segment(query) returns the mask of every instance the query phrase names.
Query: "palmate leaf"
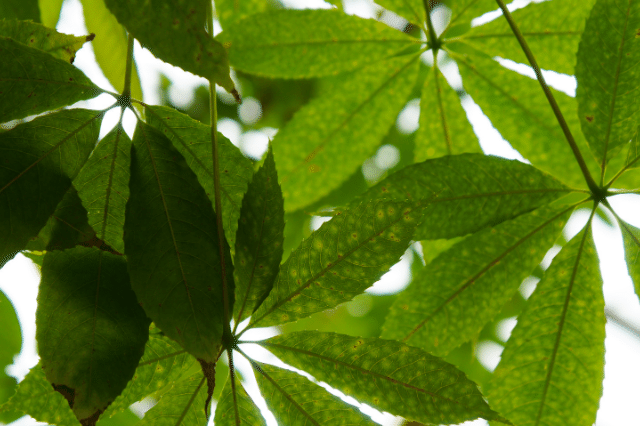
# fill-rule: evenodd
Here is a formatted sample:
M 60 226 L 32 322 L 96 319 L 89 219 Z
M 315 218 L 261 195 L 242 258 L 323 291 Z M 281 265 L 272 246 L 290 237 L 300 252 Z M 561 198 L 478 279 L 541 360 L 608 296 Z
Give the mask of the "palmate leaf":
M 161 0 L 105 0 L 105 4 L 127 30 L 157 57 L 183 69 L 216 82 L 230 92 L 235 91 L 233 83 L 229 75 L 230 71 L 226 52 L 220 43 L 212 38 L 204 29 L 206 18 L 207 2 L 199 0 L 180 0 L 168 2 Z
M 593 425 L 602 391 L 605 325 L 602 283 L 589 223 L 586 229 L 565 246 L 557 256 L 530 298 L 513 331 L 490 383 L 489 398 L 490 403 L 516 425 L 527 424 L 557 426 L 569 424 L 580 426 Z
M 231 295 L 233 291 L 232 264 L 227 245 L 225 253 L 219 253 L 215 215 L 210 201 L 182 156 L 162 133 L 139 120 L 134 136 L 131 159 L 130 196 L 126 209 L 124 240 L 132 286 L 146 313 L 166 335 L 179 343 L 196 358 L 209 362 L 217 361 L 223 330 L 222 279 L 220 255 L 226 257 L 226 277 Z
M 284 362 L 309 373 L 317 380 L 322 381 L 359 401 L 404 418 L 430 424 L 453 424 L 480 417 L 490 420 L 503 420 L 498 414 L 489 408 L 475 384 L 454 366 L 420 349 L 395 341 L 376 338 L 364 338 L 314 331 L 304 331 L 285 334 L 258 343 L 272 352 Z
M 172 108 L 156 106 L 147 106 L 146 111 L 149 124 L 162 132 L 172 142 L 174 146 L 184 157 L 190 167 L 196 175 L 200 184 L 204 188 L 213 205 L 214 199 L 214 187 L 211 139 L 211 128 Z M 248 184 L 251 180 L 253 175 L 253 166 L 251 161 L 222 134 L 218 133 L 220 177 L 223 224 L 226 237 L 231 247 L 235 247 L 235 241 L 242 202 Z
M 279 10 L 249 16 L 241 21 L 232 24 L 216 38 L 228 49 L 230 63 L 237 69 L 255 75 L 277 78 L 309 78 L 329 76 L 357 69 L 365 65 L 377 62 L 400 52 L 421 42 L 378 21 L 351 16 L 335 10 Z
M 36 236 L 71 185 L 71 180 L 77 173 L 93 148 L 98 136 L 102 115 L 95 111 L 75 109 L 57 112 L 18 126 L 10 131 L 0 133 L 0 236 L 0 267 L 18 251 L 24 249 L 30 239 Z
M 235 0 L 215 0 L 216 12 L 217 17 L 223 29 L 225 29 L 232 23 L 250 15 L 264 12 L 269 9 L 273 8 L 274 4 L 268 1 L 260 0 L 245 0 L 241 1 Z
M 96 86 L 79 70 L 66 61 L 56 58 L 45 52 L 4 37 L 0 37 L 0 54 L 4 58 L 0 63 L 0 123 L 40 113 L 52 109 L 71 104 L 78 101 L 91 98 L 99 94 L 100 89 Z
M 382 61 L 347 76 L 342 76 L 334 80 L 329 94 L 317 98 L 301 109 L 274 138 L 273 146 L 287 211 L 298 209 L 317 200 L 342 184 L 375 150 L 409 97 L 417 77 L 419 62 L 417 56 L 409 55 Z
M 517 161 L 479 154 L 462 154 L 429 160 L 406 167 L 384 179 L 355 200 L 355 202 L 369 201 L 384 198 L 396 200 L 430 200 L 429 206 L 424 212 L 425 219 L 416 231 L 415 240 L 451 238 L 475 232 L 485 227 L 494 225 L 549 203 L 570 191 L 561 183 L 531 166 Z
M 68 401 L 78 419 L 82 420 L 92 418 L 94 422 L 111 402 L 119 395 L 133 375 L 148 338 L 148 321 L 129 285 L 129 280 L 125 258 L 97 249 L 78 247 L 70 250 L 48 252 L 43 263 L 36 316 L 36 335 L 42 367 L 48 380 Z
M 471 235 L 440 255 L 416 276 L 411 284 L 394 302 L 386 319 L 381 336 L 385 338 L 400 340 L 423 349 L 442 357 L 464 342 L 476 336 L 485 324 L 495 317 L 518 289 L 521 283 L 541 261 L 560 233 L 571 212 L 572 207 L 560 209 L 542 208 Z
M 257 382 L 268 407 L 274 414 L 281 424 L 289 426 L 318 426 L 325 425 L 348 426 L 362 426 L 375 424 L 357 409 L 347 404 L 321 387 L 296 373 L 265 364 L 254 365 Z
M 234 377 L 229 379 L 225 386 L 220 399 L 216 408 L 214 423 L 217 426 L 266 426 L 266 422 L 258 408 L 246 392 L 244 388 L 238 380 L 236 374 Z M 235 396 L 233 393 L 231 384 L 232 380 L 236 380 L 235 387 Z
M 248 190 L 243 200 L 236 243 L 234 269 L 236 286 L 233 318 L 237 325 L 252 313 L 267 296 L 278 273 L 283 251 L 284 213 L 283 200 L 272 152 L 269 148 L 264 164 L 258 171 L 249 185 Z
M 248 327 L 275 325 L 296 320 L 338 305 L 351 299 L 362 292 L 380 278 L 399 258 L 409 246 L 415 229 L 421 218 L 423 204 L 405 202 L 379 201 L 359 205 L 347 210 L 334 212 L 335 216 L 304 240 L 281 267 L 271 292 L 265 301 L 256 311 Z
M 486 0 L 447 0 L 435 2 L 429 0 L 428 3 L 433 7 L 440 5 L 446 5 L 451 11 L 451 17 L 450 26 L 462 23 L 467 23 L 472 19 L 481 15 L 495 8 L 495 4 Z M 426 16 L 424 0 L 376 0 L 376 3 L 393 12 L 403 17 L 413 23 L 426 28 Z
M 636 294 L 640 299 L 640 229 L 637 228 L 619 219 L 618 222 L 622 231 L 625 253 L 625 258 L 627 265 L 629 274 L 634 284 Z
M 129 177 L 131 141 L 120 125 L 118 125 L 102 139 L 73 182 L 78 191 L 78 195 L 86 209 L 88 222 L 95 232 L 98 238 L 105 242 L 112 248 L 120 253 L 124 253 L 123 234 L 126 202 L 129 197 Z
M 637 37 L 640 26 L 640 3 L 632 1 L 614 0 L 598 0 L 593 8 L 587 21 L 578 52 L 576 69 L 578 110 L 582 129 L 592 151 L 604 167 L 610 156 L 610 151 L 629 142 L 636 135 L 640 118 L 639 96 L 637 83 L 640 78 L 640 42 Z

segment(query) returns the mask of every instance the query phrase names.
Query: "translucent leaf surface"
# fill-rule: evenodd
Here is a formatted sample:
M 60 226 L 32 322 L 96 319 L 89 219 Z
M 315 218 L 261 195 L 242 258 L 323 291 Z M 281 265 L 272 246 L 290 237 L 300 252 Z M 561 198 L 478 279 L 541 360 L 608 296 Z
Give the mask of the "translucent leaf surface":
M 179 343 L 196 358 L 213 363 L 217 358 L 222 336 L 222 287 L 215 215 L 210 201 L 182 156 L 162 133 L 139 120 L 134 137 L 131 159 L 130 196 L 127 204 L 124 241 L 133 288 L 146 313 L 166 335 Z M 231 259 L 228 252 L 221 254 L 227 257 L 227 283 L 233 284 Z
M 420 41 L 377 21 L 344 14 L 336 10 L 278 10 L 260 14 L 252 15 L 229 26 L 218 38 L 228 50 L 230 62 L 236 69 L 256 75 L 279 78 L 309 78 L 327 76 L 357 69 L 367 64 L 377 62 L 416 44 Z
M 123 234 L 126 202 L 129 197 L 129 180 L 131 141 L 127 135 L 120 126 L 116 126 L 113 130 L 102 139 L 74 181 L 74 185 L 78 191 L 78 195 L 86 209 L 88 217 L 88 222 L 99 238 L 120 253 L 124 253 Z
M 125 258 L 100 250 L 81 247 L 69 250 L 48 252 L 43 263 L 36 316 L 36 336 L 42 366 L 50 383 L 68 399 L 78 419 L 96 418 L 119 395 L 133 375 L 148 338 L 148 321 L 129 285 L 129 280 Z
M 422 206 L 409 202 L 378 201 L 359 205 L 348 210 L 334 212 L 333 219 L 325 223 L 298 246 L 281 267 L 271 292 L 265 301 L 255 313 L 250 326 L 259 324 L 263 327 L 296 320 L 335 306 L 351 299 L 377 281 L 399 258 L 409 246 L 414 230 L 421 218 Z
M 560 210 L 547 208 L 541 208 L 530 213 L 481 231 L 466 238 L 435 259 L 415 277 L 410 285 L 394 302 L 386 319 L 381 337 L 399 340 L 424 349 L 436 355 L 443 356 L 462 343 L 475 337 L 486 323 L 495 317 L 518 289 L 523 279 L 530 275 L 559 235 L 573 208 Z
M 243 200 L 236 243 L 234 268 L 236 286 L 235 291 L 234 319 L 237 324 L 250 315 L 267 296 L 278 273 L 283 251 L 284 213 L 283 200 L 272 152 L 269 148 L 264 164 L 255 175 Z
M 266 422 L 258 408 L 246 392 L 240 382 L 236 380 L 235 387 L 235 398 L 232 392 L 231 382 L 232 378 L 227 381 L 216 409 L 214 424 L 217 426 L 266 426 Z
M 226 52 L 220 43 L 213 39 L 204 29 L 206 18 L 206 2 L 199 0 L 182 0 L 167 2 L 163 0 L 106 0 L 105 4 L 127 30 L 156 56 L 161 59 L 193 73 L 214 81 L 230 92 L 235 89 L 229 74 L 230 72 Z
M 40 50 L 66 62 L 73 63 L 77 51 L 81 48 L 84 43 L 93 39 L 93 36 L 84 36 L 78 37 L 71 35 L 59 33 L 55 30 L 34 22 L 28 21 L 0 20 L 0 35 L 12 39 L 30 47 Z
M 211 148 L 211 128 L 171 108 L 155 106 L 148 106 L 146 110 L 149 124 L 161 131 L 171 140 L 175 148 L 183 155 L 189 166 L 193 171 L 213 204 L 214 200 L 213 167 Z M 253 175 L 253 163 L 241 153 L 226 137 L 218 132 L 220 174 L 223 222 L 226 237 L 232 248 L 234 246 L 242 202 L 247 186 Z
M 40 113 L 52 109 L 72 104 L 80 100 L 88 99 L 97 95 L 100 89 L 96 86 L 79 70 L 66 61 L 56 58 L 45 52 L 4 37 L 0 37 L 0 54 L 4 58 L 0 63 L 0 123 Z
M 380 142 L 396 119 L 396 115 L 405 104 L 415 83 L 419 62 L 415 56 L 404 56 L 379 62 L 362 70 L 336 80 L 331 92 L 312 101 L 298 112 L 293 118 L 274 138 L 273 145 L 287 211 L 298 209 L 317 200 L 339 186 L 360 167 L 363 161 L 374 153 Z
M 309 373 L 317 380 L 322 381 L 359 401 L 404 418 L 430 424 L 454 424 L 480 417 L 491 420 L 500 420 L 499 416 L 489 408 L 475 384 L 454 366 L 422 350 L 394 341 L 375 338 L 361 338 L 332 333 L 312 331 L 283 334 L 259 343 L 277 356 L 284 362 Z
M 543 173 L 531 166 L 517 161 L 479 154 L 463 154 L 429 160 L 406 167 L 391 175 L 374 186 L 356 200 L 365 201 L 386 198 L 397 200 L 430 200 L 429 206 L 424 212 L 424 219 L 416 231 L 415 240 L 450 238 L 475 232 L 487 226 L 494 225 L 546 204 L 567 193 L 566 187 L 547 174 Z
M 268 408 L 272 411 L 281 424 L 289 426 L 326 425 L 347 426 L 358 426 L 375 424 L 357 409 L 347 404 L 321 387 L 296 373 L 268 365 L 260 364 L 256 377 L 261 392 L 267 403 Z
M 4 264 L 5 259 L 26 246 L 30 238 L 35 237 L 44 225 L 71 184 L 71 179 L 76 175 L 91 151 L 97 139 L 102 118 L 93 111 L 76 109 L 57 112 L 18 126 L 12 130 L 0 134 L 0 234 L 4 237 L 0 241 L 0 267 Z M 38 208 L 32 208 L 37 202 Z M 40 178 L 47 175 L 47 179 Z
M 592 425 L 595 421 L 598 405 L 602 392 L 605 326 L 602 281 L 591 233 L 588 228 L 574 238 L 557 256 L 530 298 L 502 354 L 501 361 L 490 382 L 489 399 L 492 405 L 515 424 L 560 425 Z
M 0 334 L 0 405 L 7 401 L 14 392 L 15 387 L 17 383 L 16 379 L 6 374 L 6 367 L 14 363 L 14 356 L 18 355 L 22 346 L 22 336 L 20 324 L 15 309 L 11 302 L 1 290 L 0 292 L 0 324 L 2 324 L 2 334 Z M 0 422 L 6 421 L 0 413 Z
M 640 108 L 638 104 L 638 81 L 640 77 L 640 41 L 637 36 L 640 25 L 640 3 L 632 1 L 614 0 L 598 0 L 592 10 L 583 33 L 577 57 L 576 76 L 578 82 L 577 95 L 580 122 L 584 133 L 594 154 L 604 165 L 610 156 L 609 151 L 629 142 L 636 134 L 640 120 Z
M 622 231 L 625 251 L 625 258 L 627 265 L 629 274 L 633 281 L 636 294 L 640 297 L 640 230 L 625 222 L 619 220 L 620 227 Z
M 46 26 L 51 28 L 55 28 L 59 19 L 62 4 L 64 0 L 38 0 L 38 3 L 40 11 L 40 16 L 42 24 Z
M 241 1 L 235 0 L 215 0 L 216 12 L 217 17 L 223 29 L 232 23 L 250 15 L 263 12 L 273 7 L 274 3 L 262 0 L 245 0 Z

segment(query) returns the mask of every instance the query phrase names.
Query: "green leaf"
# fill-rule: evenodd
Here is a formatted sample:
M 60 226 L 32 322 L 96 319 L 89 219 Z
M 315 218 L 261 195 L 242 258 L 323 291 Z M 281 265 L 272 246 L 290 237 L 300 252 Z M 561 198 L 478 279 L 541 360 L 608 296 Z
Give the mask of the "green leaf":
M 429 208 L 424 211 L 425 218 L 416 231 L 415 240 L 451 238 L 475 232 L 487 226 L 492 226 L 549 203 L 570 191 L 555 179 L 529 165 L 513 160 L 479 154 L 462 154 L 429 160 L 406 167 L 384 179 L 355 200 L 368 201 L 383 198 L 398 200 L 430 200 Z
M 119 395 L 133 375 L 148 338 L 148 321 L 129 285 L 126 262 L 123 257 L 92 248 L 78 247 L 70 250 L 48 252 L 43 263 L 36 316 L 36 336 L 42 366 L 50 383 L 66 397 L 78 419 L 97 418 L 112 401 Z
M 62 111 L 34 119 L 0 135 L 0 235 L 4 235 L 0 243 L 0 268 L 4 263 L 3 259 L 11 258 L 16 252 L 25 248 L 30 238 L 36 237 L 55 209 L 57 205 L 71 185 L 71 180 L 77 173 L 93 148 L 98 137 L 102 116 L 95 111 L 75 109 Z M 32 208 L 37 204 L 38 208 Z
M 437 67 L 433 67 L 424 83 L 420 103 L 420 124 L 415 137 L 415 160 L 420 161 L 441 156 L 469 152 L 482 152 L 477 138 L 455 91 L 448 85 L 441 72 Z
M 370 425 L 374 424 L 371 420 L 357 409 L 347 404 L 321 387 L 296 373 L 265 364 L 254 364 L 254 369 L 257 369 L 256 380 L 268 407 L 274 414 L 281 424 L 289 426 L 305 426 L 309 425 L 318 426 L 322 425 L 351 426 Z
M 640 108 L 638 104 L 637 83 L 640 78 L 640 69 L 637 65 L 640 60 L 640 42 L 637 37 L 640 26 L 640 3 L 620 0 L 598 0 L 593 8 L 587 21 L 578 52 L 576 69 L 578 110 L 581 127 L 593 153 L 602 163 L 603 168 L 610 156 L 609 151 L 627 143 L 636 136 L 640 117 Z
M 127 36 L 124 29 L 118 22 L 116 18 L 107 8 L 103 0 L 81 0 L 86 27 L 91 32 L 96 34 L 96 38 L 92 41 L 92 45 L 96 59 L 105 76 L 118 93 L 122 93 L 124 89 L 127 53 Z M 135 61 L 132 65 L 131 82 L 131 98 L 142 100 L 142 92 Z
M 317 380 L 324 382 L 361 402 L 407 419 L 430 424 L 454 424 L 480 417 L 490 420 L 501 420 L 500 416 L 488 407 L 476 385 L 454 366 L 420 349 L 395 341 L 376 338 L 364 338 L 314 331 L 304 331 L 285 334 L 258 343 L 272 352 L 284 362 L 309 373 Z
M 230 63 L 238 70 L 261 76 L 279 78 L 310 78 L 334 75 L 347 71 L 354 70 L 368 64 L 374 63 L 398 53 L 409 47 L 419 45 L 420 41 L 377 21 L 344 14 L 336 10 L 278 10 L 252 15 L 232 24 L 216 38 L 228 49 Z M 362 89 L 352 88 L 355 92 Z
M 150 124 L 163 132 L 165 136 L 171 140 L 174 146 L 184 157 L 190 167 L 196 175 L 200 184 L 205 190 L 210 200 L 214 203 L 213 169 L 211 145 L 211 128 L 172 108 L 155 106 L 147 106 L 145 110 Z M 235 241 L 242 202 L 248 184 L 251 180 L 253 175 L 253 166 L 251 161 L 247 158 L 222 134 L 218 132 L 220 176 L 223 222 L 226 237 L 231 247 L 235 247 Z
M 255 313 L 249 327 L 259 324 L 263 327 L 293 321 L 338 305 L 349 300 L 369 287 L 394 265 L 410 244 L 414 230 L 421 219 L 422 207 L 416 203 L 385 201 L 360 204 L 348 210 L 334 212 L 335 216 L 304 240 L 281 267 L 271 292 L 265 301 Z
M 618 218 L 618 222 L 622 231 L 625 253 L 625 258 L 627 265 L 629 274 L 634 284 L 636 294 L 640 299 L 640 230 Z
M 283 251 L 284 215 L 283 200 L 272 151 L 270 148 L 263 165 L 254 176 L 243 201 L 237 237 L 234 264 L 234 268 L 236 286 L 235 291 L 235 304 L 233 318 L 237 324 L 251 315 L 272 289 L 273 283 L 278 273 Z
M 20 352 L 22 345 L 22 336 L 20 324 L 15 310 L 11 302 L 1 290 L 0 293 L 0 324 L 2 324 L 2 334 L 0 334 L 0 405 L 6 402 L 14 392 L 17 383 L 16 379 L 6 374 L 6 367 L 14 363 L 14 357 Z M 5 419 L 0 409 L 0 422 L 11 421 L 16 419 Z
M 32 20 L 38 22 L 40 21 L 40 12 L 38 8 L 38 0 L 3 0 L 0 4 L 0 16 L 1 16 L 7 19 L 28 20 Z
M 1 407 L 1 411 L 17 410 L 29 415 L 38 421 L 60 426 L 80 426 L 80 424 L 70 407 L 66 399 L 58 392 L 53 388 L 45 376 L 43 368 L 39 364 L 34 367 L 30 371 L 19 385 L 16 394 L 5 404 Z
M 359 168 L 364 160 L 372 155 L 405 103 L 414 86 L 417 75 L 419 62 L 416 56 L 404 56 L 379 62 L 363 70 L 335 80 L 331 92 L 314 100 L 300 110 L 293 118 L 274 138 L 273 145 L 287 211 L 298 209 L 319 199 L 341 184 Z
M 595 421 L 599 401 L 602 394 L 605 324 L 602 282 L 590 229 L 586 229 L 563 248 L 548 270 L 527 303 L 501 357 L 501 361 L 490 382 L 489 399 L 492 405 L 516 424 L 575 425 L 592 425 Z
M 162 133 L 140 121 L 134 134 L 131 159 L 130 196 L 126 210 L 124 243 L 133 287 L 146 313 L 166 335 L 179 343 L 192 355 L 207 362 L 216 362 L 220 348 L 223 329 L 223 309 L 220 256 L 225 255 L 227 281 L 231 295 L 233 290 L 232 264 L 227 246 L 224 254 L 219 253 L 215 215 L 210 201 L 182 156 Z
M 556 176 L 564 182 L 578 188 L 585 187 L 584 178 L 563 133 L 547 100 L 537 81 L 505 68 L 489 58 L 478 56 L 464 56 L 453 54 L 459 65 L 465 88 L 503 137 L 528 160 L 537 167 Z M 588 152 L 588 147 L 580 131 L 576 100 L 565 94 L 551 89 L 555 98 L 580 149 L 584 153 Z M 592 156 L 585 157 L 594 173 L 598 170 Z
M 44 26 L 52 28 L 56 28 L 59 18 L 62 6 L 64 0 L 38 0 L 38 4 L 40 11 L 40 15 L 41 21 Z
M 230 71 L 226 52 L 220 43 L 212 38 L 204 29 L 206 18 L 207 2 L 199 0 L 180 0 L 168 2 L 161 0 L 105 0 L 105 4 L 121 24 L 137 39 L 157 57 L 172 64 L 217 83 L 230 92 L 235 92 L 234 85 L 230 77 Z
M 235 396 L 232 392 L 231 380 L 235 380 L 237 375 L 227 381 L 216 409 L 214 424 L 217 426 L 266 426 L 266 422 L 258 408 L 246 392 L 242 385 L 237 380 L 235 384 Z
M 34 22 L 9 20 L 4 19 L 0 21 L 0 35 L 12 39 L 30 47 L 48 53 L 52 56 L 73 64 L 77 51 L 82 47 L 84 43 L 93 39 L 93 35 L 84 36 L 78 37 L 71 35 L 59 33 L 55 30 Z
M 416 276 L 411 284 L 394 302 L 386 318 L 381 337 L 399 340 L 424 349 L 438 356 L 444 356 L 461 344 L 477 336 L 483 326 L 495 317 L 518 289 L 521 283 L 541 261 L 560 233 L 573 207 L 561 209 L 542 208 L 491 228 L 485 229 L 463 240 L 436 258 Z
M 72 104 L 78 101 L 91 98 L 99 94 L 100 89 L 96 86 L 79 70 L 66 62 L 40 50 L 27 46 L 8 38 L 0 37 L 0 54 L 4 59 L 0 63 L 0 123 L 40 113 L 52 109 Z
M 588 13 L 595 0 L 562 0 L 537 3 L 532 3 L 523 8 L 511 12 L 514 20 L 526 39 L 527 43 L 538 61 L 541 68 L 551 70 L 570 75 L 574 74 L 575 56 Z M 460 39 L 481 51 L 492 57 L 499 56 L 519 63 L 530 64 L 525 55 L 506 19 L 501 16 L 493 21 L 472 29 Z
M 102 139 L 74 181 L 74 185 L 78 190 L 78 194 L 87 212 L 89 225 L 93 228 L 98 238 L 102 240 L 119 253 L 124 253 L 123 234 L 126 202 L 129 197 L 129 179 L 131 140 L 119 125 Z
M 274 4 L 268 1 L 260 0 L 215 0 L 216 11 L 217 17 L 221 24 L 222 28 L 226 28 L 232 23 L 252 14 L 261 13 L 272 8 Z

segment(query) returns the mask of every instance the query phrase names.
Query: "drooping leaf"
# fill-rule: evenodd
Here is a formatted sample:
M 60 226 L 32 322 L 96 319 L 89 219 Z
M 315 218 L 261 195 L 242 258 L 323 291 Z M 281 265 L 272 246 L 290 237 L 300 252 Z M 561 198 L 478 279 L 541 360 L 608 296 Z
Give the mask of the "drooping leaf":
M 230 25 L 217 38 L 228 50 L 230 63 L 238 70 L 261 76 L 279 78 L 309 78 L 329 76 L 357 69 L 365 65 L 377 62 L 418 44 L 419 40 L 389 27 L 378 21 L 348 15 L 336 10 L 277 10 L 264 13 L 252 15 Z
M 274 4 L 268 1 L 260 0 L 215 0 L 216 11 L 217 17 L 223 29 L 225 29 L 232 23 L 252 14 L 261 13 L 272 8 Z
M 105 0 L 105 4 L 121 24 L 157 57 L 183 69 L 216 82 L 230 92 L 235 91 L 230 75 L 227 53 L 220 43 L 212 38 L 205 30 L 207 1 L 197 0 L 182 0 L 167 2 L 163 0 Z
M 385 201 L 378 201 L 359 205 L 347 210 L 335 212 L 333 219 L 325 223 L 298 246 L 281 267 L 270 294 L 254 315 L 249 327 L 259 324 L 263 327 L 293 321 L 335 306 L 351 299 L 377 281 L 399 258 L 409 246 L 414 230 L 421 219 L 422 207 L 417 203 Z
M 227 282 L 230 287 L 229 292 L 233 294 L 233 269 L 227 245 L 225 253 L 219 253 L 215 215 L 210 201 L 183 157 L 162 133 L 139 120 L 133 140 L 131 160 L 130 195 L 126 210 L 124 243 L 133 288 L 146 313 L 166 335 L 179 343 L 192 355 L 207 362 L 216 362 L 221 344 L 223 321 L 222 278 L 220 256 L 225 256 Z
M 495 317 L 518 289 L 523 279 L 530 275 L 559 235 L 571 212 L 572 207 L 560 209 L 542 208 L 471 235 L 435 259 L 415 277 L 412 283 L 394 302 L 386 319 L 381 337 L 403 341 L 413 346 L 419 347 L 439 356 L 445 356 L 454 348 L 478 335 L 484 325 Z
M 618 220 L 622 233 L 625 251 L 625 258 L 627 265 L 629 274 L 634 284 L 636 294 L 640 299 L 640 230 L 637 228 L 619 219 Z
M 383 61 L 346 76 L 340 76 L 332 87 L 331 92 L 314 100 L 300 110 L 293 118 L 274 138 L 273 145 L 287 211 L 298 209 L 317 200 L 339 186 L 359 167 L 365 159 L 372 155 L 407 100 L 414 86 L 418 70 L 417 56 L 404 56 Z
M 127 36 L 124 29 L 118 22 L 116 18 L 107 8 L 103 0 L 81 0 L 85 24 L 89 31 L 96 34 L 96 38 L 91 42 L 98 63 L 105 76 L 118 93 L 123 93 L 124 87 L 125 73 L 126 69 L 125 65 L 127 56 Z M 142 101 L 142 92 L 135 61 L 132 65 L 131 86 L 131 97 Z
M 640 109 L 637 90 L 637 83 L 640 78 L 640 41 L 637 34 L 640 29 L 640 3 L 632 1 L 614 0 L 597 0 L 587 21 L 578 52 L 576 68 L 578 112 L 582 129 L 593 153 L 604 165 L 611 155 L 609 151 L 627 143 L 636 135 L 640 119 Z
M 38 364 L 30 370 L 30 371 L 19 385 L 16 393 L 7 403 L 0 407 L 0 411 L 5 411 L 16 410 L 28 414 L 38 421 L 60 426 L 81 426 L 70 407 L 67 400 L 58 392 L 53 388 L 45 376 L 45 373 L 40 364 Z
M 15 309 L 11 302 L 1 290 L 0 293 L 0 324 L 2 324 L 2 332 L 0 335 L 0 406 L 7 401 L 14 392 L 17 382 L 15 378 L 6 374 L 6 367 L 14 363 L 14 357 L 20 352 L 22 345 L 22 336 L 20 324 Z M 0 422 L 5 422 L 9 423 L 15 419 L 9 418 L 0 411 Z
M 309 373 L 318 381 L 322 381 L 359 401 L 404 418 L 430 424 L 454 424 L 481 417 L 490 420 L 501 420 L 500 416 L 489 408 L 474 382 L 468 379 L 465 374 L 454 366 L 420 349 L 395 341 L 376 338 L 364 338 L 314 331 L 304 331 L 280 335 L 258 343 L 272 352 L 284 362 Z
M 227 381 L 216 409 L 214 424 L 217 426 L 266 426 L 266 422 L 258 408 L 249 396 L 240 382 L 234 377 Z M 236 380 L 235 387 L 235 397 L 232 391 L 231 380 Z
M 48 252 L 44 259 L 36 316 L 36 336 L 42 366 L 49 381 L 68 401 L 78 419 L 98 418 L 107 406 L 119 395 L 133 375 L 148 338 L 148 321 L 129 285 L 129 280 L 125 258 L 98 249 L 78 247 L 70 250 Z
M 605 318 L 601 278 L 589 224 L 587 228 L 566 245 L 557 256 L 530 298 L 513 331 L 490 383 L 489 400 L 493 406 L 516 424 L 575 425 L 592 425 L 595 421 L 598 404 L 601 396 L 604 361 Z
M 38 0 L 38 3 L 40 11 L 40 20 L 43 25 L 51 28 L 55 28 L 58 22 L 62 6 L 64 0 Z
M 171 108 L 155 106 L 148 106 L 146 110 L 149 124 L 161 131 L 171 140 L 175 148 L 183 155 L 189 166 L 193 171 L 213 204 L 214 200 L 213 167 L 211 145 L 211 128 Z M 235 247 L 235 240 L 242 201 L 248 185 L 253 175 L 253 166 L 250 160 L 222 134 L 218 133 L 220 174 L 223 222 L 226 237 L 231 247 Z
M 272 289 L 273 283 L 278 273 L 283 251 L 284 213 L 283 200 L 272 152 L 269 148 L 264 164 L 258 171 L 249 185 L 248 190 L 243 200 L 236 243 L 234 268 L 236 286 L 235 291 L 234 319 L 237 324 L 251 315 Z
M 38 6 L 38 0 L 3 0 L 0 4 L 0 16 L 6 19 L 28 20 L 32 20 L 36 22 L 40 22 L 40 12 Z
M 325 425 L 348 426 L 358 426 L 375 424 L 356 408 L 347 404 L 321 387 L 296 373 L 265 364 L 255 364 L 257 382 L 262 394 L 266 401 L 268 408 L 272 411 L 282 424 L 289 426 Z
M 0 123 L 32 115 L 74 103 L 78 101 L 91 98 L 99 94 L 100 89 L 91 82 L 81 71 L 70 64 L 45 52 L 4 37 L 0 37 L 0 54 L 4 58 L 0 63 Z
M 0 134 L 0 236 L 0 267 L 18 251 L 25 248 L 30 238 L 36 237 L 55 209 L 57 205 L 71 185 L 71 179 L 76 175 L 91 151 L 97 139 L 101 122 L 101 115 L 89 110 L 74 109 L 57 112 L 18 126 L 12 130 Z
M 23 44 L 50 54 L 52 56 L 73 64 L 77 50 L 81 48 L 84 43 L 93 39 L 93 35 L 84 36 L 78 37 L 57 32 L 56 30 L 34 22 L 9 20 L 4 19 L 0 21 L 0 35 L 6 37 L 13 39 Z
M 429 160 L 406 167 L 384 179 L 355 200 L 359 202 L 385 198 L 397 200 L 431 200 L 429 207 L 424 212 L 425 219 L 416 231 L 415 240 L 450 238 L 475 232 L 487 226 L 492 226 L 546 204 L 569 192 L 565 186 L 550 176 L 529 165 L 517 161 L 479 154 L 462 154 Z
M 123 234 L 126 202 L 129 197 L 129 178 L 131 141 L 120 125 L 118 125 L 102 139 L 74 181 L 74 186 L 78 189 L 78 194 L 87 212 L 89 224 L 93 229 L 98 237 L 118 252 L 124 253 Z

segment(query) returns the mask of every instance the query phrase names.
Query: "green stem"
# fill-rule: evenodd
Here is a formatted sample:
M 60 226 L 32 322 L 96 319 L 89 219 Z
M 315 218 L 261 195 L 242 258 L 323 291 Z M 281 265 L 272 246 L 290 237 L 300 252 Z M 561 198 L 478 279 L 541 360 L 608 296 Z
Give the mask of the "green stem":
M 433 7 L 433 0 L 422 0 L 425 8 L 427 25 L 428 29 L 428 41 L 433 51 L 434 59 L 434 64 L 440 46 L 431 18 L 430 14 Z
M 556 101 L 542 74 L 539 66 L 527 43 L 512 17 L 503 0 L 496 0 L 514 34 L 534 71 L 537 78 L 557 119 L 579 165 L 590 190 L 594 192 L 599 192 L 599 187 L 591 175 L 587 165 Z
M 122 95 L 131 97 L 131 79 L 133 64 L 133 44 L 134 38 L 130 32 L 128 35 L 127 54 L 125 74 L 124 89 Z
M 235 372 L 233 360 L 233 350 L 228 349 L 227 354 L 228 352 L 229 374 L 229 379 L 231 383 L 231 389 L 233 400 L 234 411 L 235 417 L 235 422 L 236 426 L 241 426 L 241 418 L 240 420 L 237 397 L 235 378 Z

